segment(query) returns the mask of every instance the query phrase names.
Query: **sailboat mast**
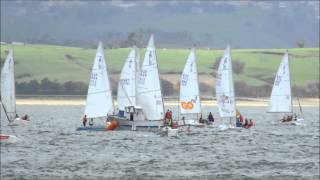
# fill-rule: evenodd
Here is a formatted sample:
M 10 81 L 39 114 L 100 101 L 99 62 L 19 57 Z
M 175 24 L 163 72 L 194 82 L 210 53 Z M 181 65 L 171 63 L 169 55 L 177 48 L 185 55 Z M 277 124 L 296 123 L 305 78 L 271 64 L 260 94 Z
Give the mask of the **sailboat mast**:
M 300 98 L 298 97 L 297 97 L 300 111 L 300 113 L 303 119 L 304 119 L 304 115 L 302 109 L 300 102 Z
M 197 85 L 198 83 L 197 89 L 199 97 L 200 107 L 200 118 L 202 115 L 201 98 L 199 84 L 199 75 L 197 65 L 197 57 L 195 61 L 196 66 L 194 67 L 196 67 L 197 77 L 196 75 L 197 79 Z M 194 56 L 196 57 L 196 53 L 195 48 L 194 46 L 194 54 L 195 52 Z M 198 116 L 197 119 L 199 119 Z
M 292 84 L 291 80 L 291 76 L 290 65 L 289 60 L 290 60 L 289 56 L 288 49 L 286 51 L 288 58 L 288 63 L 289 77 L 290 88 L 290 92 L 291 98 L 290 96 L 291 102 L 291 113 L 293 113 L 293 108 L 292 95 L 292 91 L 291 82 Z
M 13 91 L 14 95 L 13 93 L 14 98 L 13 102 L 14 100 L 14 113 L 16 116 L 16 97 L 15 82 L 15 73 L 14 68 L 15 70 L 14 65 L 14 58 L 13 54 L 14 56 L 13 51 L 13 47 L 11 51 L 12 55 L 12 64 L 13 68 L 12 66 L 13 81 Z
M 160 91 L 162 102 L 162 107 L 164 113 L 164 102 L 163 104 L 164 100 L 163 102 L 162 89 L 161 82 L 159 70 L 158 65 L 156 51 L 154 51 L 156 59 L 156 67 L 158 71 L 157 70 L 158 76 L 158 77 L 160 84 Z M 164 114 L 162 114 L 163 116 L 164 119 Z
M 136 46 L 134 46 L 134 51 L 135 55 L 134 58 L 135 56 L 134 62 L 134 66 L 135 64 L 134 69 L 134 81 L 135 87 L 134 85 L 135 89 L 134 88 L 135 93 L 134 91 L 135 97 L 134 96 L 136 104 L 136 106 L 138 102 L 137 101 L 137 79 L 138 75 L 137 66 L 141 66 L 138 64 L 138 57 L 139 59 L 138 52 Z

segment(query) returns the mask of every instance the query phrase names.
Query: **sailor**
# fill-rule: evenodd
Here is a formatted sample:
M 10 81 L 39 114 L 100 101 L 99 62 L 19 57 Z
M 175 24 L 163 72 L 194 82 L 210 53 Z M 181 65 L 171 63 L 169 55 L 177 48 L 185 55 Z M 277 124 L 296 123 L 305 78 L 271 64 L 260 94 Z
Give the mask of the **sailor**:
M 28 122 L 29 118 L 27 114 L 26 114 L 20 119 L 25 120 L 27 120 Z
M 245 122 L 242 127 L 246 127 L 248 124 L 248 120 L 249 119 L 245 118 Z
M 89 126 L 93 126 L 94 125 L 93 118 L 91 118 L 89 122 Z
M 182 118 L 183 125 L 185 125 L 185 117 L 183 115 Z
M 168 125 L 169 123 L 169 119 L 170 113 L 169 108 L 165 114 L 165 124 Z
M 294 121 L 297 121 L 297 115 L 298 114 L 294 113 Z
M 169 119 L 173 120 L 171 119 L 173 119 L 172 111 L 169 111 Z
M 208 121 L 213 123 L 214 122 L 214 118 L 211 112 L 209 112 L 208 119 Z
M 133 121 L 134 120 L 134 116 L 133 112 L 130 112 L 130 121 Z
M 173 122 L 172 119 L 168 119 L 168 126 L 171 127 L 173 126 Z
M 84 115 L 83 119 L 82 123 L 83 121 L 83 125 L 85 128 L 87 121 L 87 115 Z
M 236 127 L 241 127 L 242 125 L 240 121 L 240 118 L 236 118 Z
M 249 128 L 253 126 L 253 122 L 251 118 L 249 121 L 249 122 L 245 128 Z
M 19 118 L 18 114 L 16 112 L 16 114 L 15 118 Z
M 173 122 L 172 127 L 173 129 L 177 129 L 178 127 L 178 123 L 177 122 Z
M 202 117 L 202 114 L 201 114 L 199 119 L 199 123 L 204 123 L 204 121 Z

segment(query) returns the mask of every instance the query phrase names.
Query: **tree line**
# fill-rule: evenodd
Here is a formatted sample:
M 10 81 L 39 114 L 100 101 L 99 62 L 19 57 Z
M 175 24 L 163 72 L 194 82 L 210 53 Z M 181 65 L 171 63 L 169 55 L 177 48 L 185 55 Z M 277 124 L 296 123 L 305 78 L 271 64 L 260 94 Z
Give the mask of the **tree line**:
M 55 80 L 51 80 L 47 78 L 43 78 L 41 81 L 33 80 L 26 82 L 16 82 L 16 94 L 35 95 L 86 95 L 88 88 L 88 84 L 83 82 L 68 81 L 63 83 L 61 83 Z M 272 85 L 255 86 L 251 86 L 241 81 L 236 81 L 234 86 L 235 92 L 236 97 L 269 97 L 271 93 Z M 293 96 L 306 97 L 315 97 L 319 98 L 319 89 L 320 85 L 319 82 L 312 82 L 314 83 L 309 83 L 303 86 L 299 86 L 295 85 L 292 89 Z M 179 83 L 175 84 L 167 80 L 161 79 L 161 83 L 162 91 L 163 96 L 177 96 L 179 93 Z M 200 91 L 202 96 L 212 96 L 216 93 L 214 87 L 200 81 Z M 111 79 L 112 92 L 113 96 L 117 95 L 118 82 L 112 78 Z

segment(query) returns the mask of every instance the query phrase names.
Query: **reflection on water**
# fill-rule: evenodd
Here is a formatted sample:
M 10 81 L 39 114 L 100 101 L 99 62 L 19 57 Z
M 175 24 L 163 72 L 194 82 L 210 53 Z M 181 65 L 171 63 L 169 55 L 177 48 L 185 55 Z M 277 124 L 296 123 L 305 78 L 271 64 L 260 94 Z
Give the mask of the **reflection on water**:
M 1 145 L 1 179 L 21 178 L 26 179 L 140 179 L 242 179 L 250 178 L 259 179 L 292 179 L 296 178 L 319 179 L 319 108 L 304 108 L 305 116 L 305 126 L 292 126 L 279 124 L 277 120 L 281 115 L 265 113 L 265 108 L 239 108 L 243 115 L 256 120 L 256 126 L 249 130 L 244 129 L 221 131 L 217 128 L 193 128 L 191 134 L 181 133 L 179 137 L 162 137 L 155 133 L 149 132 L 116 131 L 112 132 L 97 132 L 75 131 L 76 127 L 80 125 L 80 120 L 84 108 L 80 106 L 18 106 L 18 112 L 29 113 L 33 122 L 27 126 L 19 126 L 12 129 L 6 126 L 6 120 L 2 114 L 1 127 L 2 133 L 13 133 L 21 140 L 14 145 Z M 202 110 L 205 117 L 210 110 L 215 114 L 216 125 L 228 123 L 229 119 L 222 119 L 218 118 L 216 107 L 207 107 Z M 175 114 L 176 108 L 171 107 Z

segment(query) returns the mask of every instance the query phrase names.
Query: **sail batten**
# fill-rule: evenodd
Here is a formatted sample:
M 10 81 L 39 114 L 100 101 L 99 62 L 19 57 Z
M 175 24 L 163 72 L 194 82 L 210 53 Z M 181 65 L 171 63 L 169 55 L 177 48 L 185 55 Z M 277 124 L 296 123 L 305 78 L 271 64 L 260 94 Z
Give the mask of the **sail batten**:
M 16 111 L 16 105 L 15 86 L 14 67 L 13 49 L 9 49 L 8 54 L 7 56 L 1 72 L 1 99 L 2 105 L 4 108 L 8 116 L 9 120 L 9 121 L 13 121 L 15 119 Z
M 86 102 L 85 110 L 85 114 L 89 118 L 105 117 L 110 113 L 114 111 L 114 107 L 113 106 L 111 89 L 105 61 L 103 47 L 102 43 L 99 43 L 93 65 L 89 84 Z
M 160 81 L 157 62 L 156 51 L 153 38 L 153 35 L 151 35 L 146 51 L 143 63 L 140 70 L 138 79 L 137 84 L 137 91 L 138 103 L 143 109 L 146 119 L 151 120 L 158 120 L 163 119 L 164 115 L 164 108 L 161 90 Z
M 282 59 L 281 63 L 278 69 L 275 79 L 271 94 L 269 106 L 269 112 L 287 113 L 291 113 L 292 111 L 292 105 L 291 88 L 290 73 L 288 52 L 286 52 Z
M 181 76 L 180 85 L 180 94 L 179 101 L 180 113 L 183 114 L 200 114 L 201 112 L 201 102 L 199 89 L 198 74 L 196 60 L 195 49 L 192 49 L 192 50 L 189 55 L 182 74 Z
M 236 104 L 235 100 L 234 87 L 232 73 L 232 64 L 230 52 L 230 47 L 228 46 L 225 51 L 224 55 L 221 59 L 219 65 L 217 74 L 216 79 L 216 96 L 218 107 L 219 113 L 221 117 L 235 117 L 236 115 Z

